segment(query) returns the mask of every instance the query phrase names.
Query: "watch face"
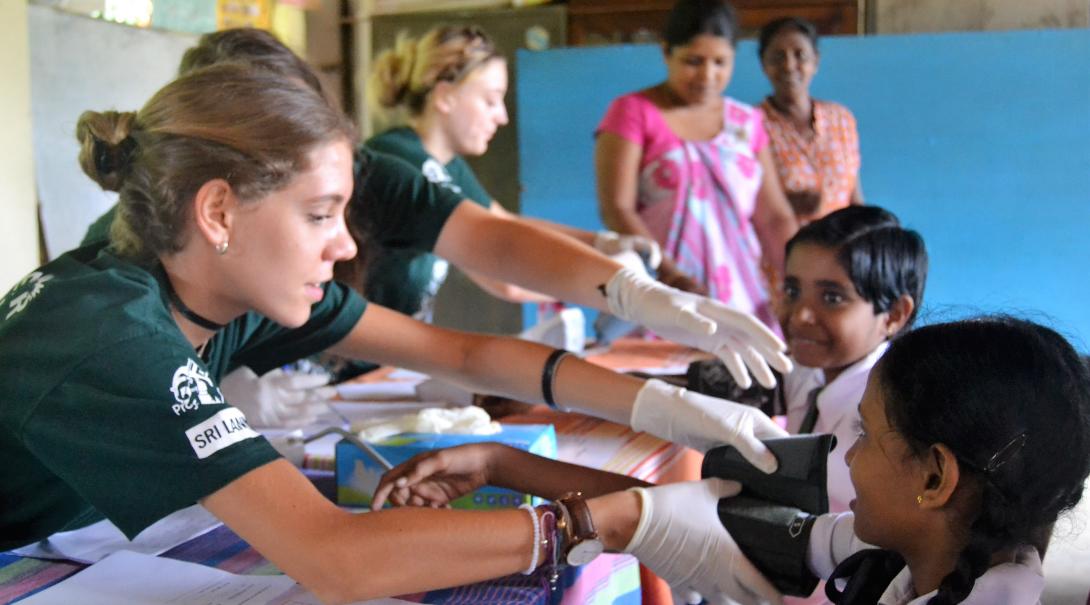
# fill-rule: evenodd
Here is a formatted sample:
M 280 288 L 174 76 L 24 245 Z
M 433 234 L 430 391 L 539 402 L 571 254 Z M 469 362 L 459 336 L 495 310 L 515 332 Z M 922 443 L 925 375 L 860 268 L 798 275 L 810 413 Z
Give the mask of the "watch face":
M 579 566 L 587 564 L 603 552 L 604 548 L 603 543 L 597 539 L 586 539 L 570 547 L 566 558 L 568 565 L 575 566 Z

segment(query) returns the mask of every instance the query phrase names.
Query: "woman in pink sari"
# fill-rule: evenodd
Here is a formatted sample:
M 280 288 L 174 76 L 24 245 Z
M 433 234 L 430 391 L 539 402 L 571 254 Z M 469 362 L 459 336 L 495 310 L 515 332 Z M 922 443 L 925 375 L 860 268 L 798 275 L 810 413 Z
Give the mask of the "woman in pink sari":
M 664 257 L 658 277 L 668 285 L 709 295 L 739 310 L 755 314 L 771 327 L 777 327 L 766 273 L 777 274 L 782 267 L 784 245 L 797 229 L 797 222 L 777 180 L 759 110 L 722 95 L 732 75 L 736 26 L 734 11 L 726 0 L 680 0 L 672 9 L 665 32 L 663 48 L 668 77 L 663 83 L 614 99 L 598 129 L 595 157 L 600 208 L 604 223 L 614 231 L 652 237 L 663 246 Z

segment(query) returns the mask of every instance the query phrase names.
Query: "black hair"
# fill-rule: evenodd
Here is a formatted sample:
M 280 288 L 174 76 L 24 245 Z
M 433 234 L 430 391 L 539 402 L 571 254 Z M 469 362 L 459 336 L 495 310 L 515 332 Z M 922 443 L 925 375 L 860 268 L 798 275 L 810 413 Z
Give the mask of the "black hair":
M 727 0 L 679 0 L 670 11 L 663 34 L 663 40 L 668 52 L 675 47 L 686 45 L 699 35 L 707 34 L 725 38 L 733 48 L 738 34 L 737 16 L 733 7 Z
M 960 555 L 955 568 L 944 578 L 929 605 L 950 605 L 964 600 L 997 552 L 1022 545 L 1037 545 L 1060 513 L 1078 504 L 1090 469 L 1090 371 L 1071 345 L 1053 330 L 1028 321 L 1001 316 L 926 326 L 907 333 L 893 342 L 876 368 L 890 424 L 905 439 L 916 456 L 925 455 L 931 445 L 941 443 L 953 450 L 962 474 L 957 489 L 979 489 L 978 511 L 972 511 L 967 543 Z
M 771 21 L 761 28 L 758 35 L 758 57 L 763 59 L 766 51 L 773 38 L 779 33 L 784 30 L 796 31 L 804 35 L 810 42 L 813 50 L 817 54 L 819 35 L 816 27 L 811 21 L 798 17 L 790 16 Z
M 810 243 L 836 251 L 839 264 L 849 276 L 857 293 L 873 306 L 875 314 L 887 312 L 900 297 L 906 294 L 913 298 L 914 307 L 902 330 L 906 330 L 912 325 L 922 304 L 928 268 L 928 257 L 922 237 L 915 231 L 903 228 L 895 215 L 879 207 L 871 205 L 853 205 L 833 212 L 801 228 L 786 244 L 786 255 L 790 255 L 793 248 L 801 243 Z

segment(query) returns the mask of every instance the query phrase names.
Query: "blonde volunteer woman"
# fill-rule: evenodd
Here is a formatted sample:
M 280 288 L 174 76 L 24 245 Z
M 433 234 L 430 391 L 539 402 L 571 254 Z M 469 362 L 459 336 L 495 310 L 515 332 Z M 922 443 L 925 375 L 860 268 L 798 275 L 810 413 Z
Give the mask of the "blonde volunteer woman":
M 105 188 L 120 191 L 112 244 L 79 248 L 37 269 L 0 300 L 0 519 L 0 549 L 16 547 L 107 516 L 130 537 L 171 511 L 199 502 L 279 567 L 328 602 L 346 602 L 458 584 L 530 569 L 547 560 L 540 535 L 550 539 L 574 562 L 585 561 L 581 530 L 559 532 L 534 510 L 475 512 L 424 510 L 352 515 L 337 508 L 247 425 L 244 415 L 224 400 L 216 382 L 227 368 L 240 362 L 272 365 L 329 347 L 341 354 L 409 366 L 526 400 L 545 400 L 619 419 L 652 414 L 658 434 L 737 443 L 766 468 L 775 464 L 754 438 L 779 433 L 765 418 L 727 402 L 701 398 L 618 375 L 523 341 L 441 330 L 367 303 L 331 278 L 333 264 L 356 253 L 342 217 L 353 188 L 351 126 L 318 95 L 296 81 L 225 63 L 192 72 L 165 86 L 138 113 L 86 112 L 77 123 L 83 169 Z M 630 551 L 655 570 L 683 551 L 702 548 L 685 542 L 690 507 L 712 507 L 723 490 L 669 508 L 645 506 L 629 491 L 568 504 L 586 508 L 604 548 Z M 741 590 L 734 579 L 767 589 L 729 544 L 705 554 L 721 564 L 675 579 L 711 595 Z M 639 525 L 659 528 L 653 533 L 635 532 Z
M 520 285 L 571 302 L 607 311 L 650 328 L 667 338 L 717 354 L 742 384 L 750 384 L 747 365 L 762 384 L 771 385 L 775 381 L 764 360 L 783 371 L 790 367 L 781 342 L 751 317 L 728 309 L 715 301 L 667 289 L 626 269 L 598 252 L 556 232 L 536 227 L 528 221 L 488 212 L 458 192 L 430 183 L 404 161 L 365 147 L 358 148 L 354 157 L 355 190 L 347 213 L 365 257 L 367 280 L 363 289 L 370 300 L 410 315 L 420 310 L 426 288 L 420 275 L 431 276 L 432 251 L 470 273 Z M 235 29 L 206 35 L 182 59 L 181 72 L 217 63 L 242 61 L 254 68 L 300 81 L 321 92 L 321 87 L 311 68 L 268 33 L 252 29 Z M 85 242 L 105 240 L 114 216 L 107 214 L 92 225 Z M 619 239 L 613 242 L 618 246 L 637 245 L 635 240 Z M 653 302 L 669 300 L 676 301 L 665 305 Z
M 504 100 L 508 85 L 507 64 L 485 32 L 475 26 L 438 26 L 418 38 L 400 35 L 395 46 L 377 55 L 368 84 L 368 98 L 371 109 L 393 127 L 367 140 L 367 147 L 406 160 L 432 182 L 502 218 L 514 218 L 485 189 L 462 156 L 480 156 L 487 152 L 489 143 L 498 129 L 509 122 Z M 442 261 L 427 253 L 392 254 L 379 252 L 374 261 L 376 271 L 368 277 L 367 296 L 388 295 L 427 300 L 446 276 Z M 641 236 L 622 236 L 610 231 L 594 232 L 526 217 L 522 219 L 554 232 L 566 234 L 609 255 L 631 249 L 641 253 L 652 268 L 657 268 L 662 256 L 655 240 Z M 486 291 L 505 299 L 520 302 L 535 302 L 551 299 L 477 272 L 467 274 Z M 407 282 L 399 277 L 407 273 L 413 277 Z

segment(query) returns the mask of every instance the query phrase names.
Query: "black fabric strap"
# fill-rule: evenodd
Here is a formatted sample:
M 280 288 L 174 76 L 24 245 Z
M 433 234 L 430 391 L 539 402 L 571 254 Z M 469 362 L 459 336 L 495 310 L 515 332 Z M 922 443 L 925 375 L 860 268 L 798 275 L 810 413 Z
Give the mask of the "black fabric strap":
M 186 306 L 181 300 L 175 291 L 168 277 L 164 273 L 163 286 L 171 303 L 180 314 L 193 323 L 206 329 L 214 331 L 218 331 L 226 326 L 224 324 L 215 322 L 200 315 Z
M 557 404 L 554 399 L 553 388 L 555 380 L 555 372 L 561 360 L 571 352 L 562 349 L 556 349 L 550 354 L 545 363 L 543 368 L 541 389 L 544 401 L 552 408 L 558 408 Z
M 895 577 L 904 569 L 905 560 L 895 552 L 878 549 L 866 549 L 857 552 L 841 562 L 826 581 L 825 590 L 828 600 L 838 605 L 877 605 L 878 600 Z M 843 585 L 842 589 L 837 588 L 838 583 Z
M 807 399 L 807 411 L 799 429 L 799 434 L 807 434 L 812 433 L 817 421 L 819 413 L 817 403 L 817 399 L 824 387 L 816 387 L 809 392 Z

